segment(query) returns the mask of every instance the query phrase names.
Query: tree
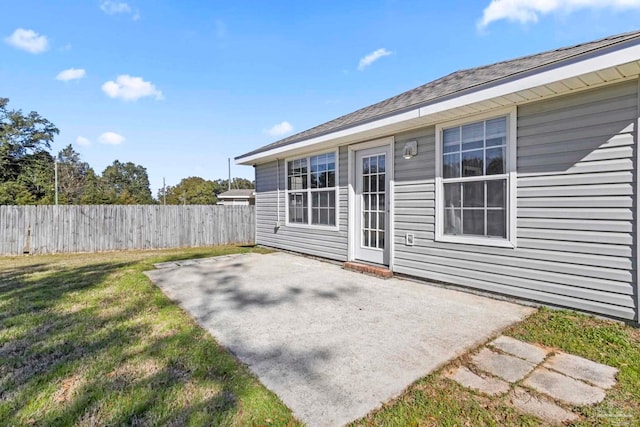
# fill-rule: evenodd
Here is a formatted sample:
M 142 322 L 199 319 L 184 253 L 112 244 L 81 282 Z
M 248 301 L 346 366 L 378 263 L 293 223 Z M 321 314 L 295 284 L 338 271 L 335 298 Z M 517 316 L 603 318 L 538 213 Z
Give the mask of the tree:
M 25 162 L 29 160 L 29 156 L 48 151 L 52 141 L 59 131 L 52 123 L 34 111 L 25 116 L 21 110 L 9 110 L 7 106 L 10 99 L 0 97 L 0 182 L 16 181 L 21 172 Z
M 255 187 L 254 183 L 244 178 L 239 178 L 235 177 L 237 178 L 232 178 L 231 183 L 231 189 L 254 189 Z M 216 187 L 216 195 L 229 190 L 228 179 L 223 180 L 219 179 L 215 181 Z
M 89 204 L 93 205 L 100 204 L 112 204 L 113 200 L 110 196 L 103 179 L 98 175 L 95 172 L 91 167 L 85 176 L 83 193 L 80 202 L 82 204 Z
M 87 178 L 90 172 L 93 172 L 89 164 L 80 160 L 80 155 L 73 148 L 70 143 L 57 154 L 58 170 L 59 194 L 69 204 L 78 204 L 82 202 Z
M 120 204 L 151 204 L 155 202 L 152 196 L 147 171 L 143 166 L 129 162 L 125 163 L 115 160 L 112 165 L 108 166 L 102 173 L 102 179 L 107 198 L 111 203 Z
M 216 204 L 217 200 L 215 192 L 216 187 L 214 182 L 200 177 L 189 177 L 183 179 L 175 186 L 168 186 L 166 189 L 166 203 L 175 205 L 178 204 L 196 204 L 207 205 Z M 161 188 L 158 193 L 158 200 L 162 204 L 164 194 Z
M 8 107 L 9 99 L 0 97 L 0 204 L 16 204 L 49 203 L 53 202 L 53 159 L 49 153 L 50 145 L 59 130 L 50 122 L 33 111 L 27 115 L 23 114 L 21 110 L 10 110 Z

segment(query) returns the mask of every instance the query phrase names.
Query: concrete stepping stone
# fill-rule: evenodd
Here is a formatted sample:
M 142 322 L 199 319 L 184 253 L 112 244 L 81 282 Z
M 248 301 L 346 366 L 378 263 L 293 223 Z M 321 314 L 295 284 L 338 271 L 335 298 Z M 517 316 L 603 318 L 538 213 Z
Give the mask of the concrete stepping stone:
M 534 396 L 522 388 L 517 387 L 509 395 L 510 401 L 516 409 L 522 412 L 539 418 L 550 423 L 559 424 L 578 419 L 578 415 L 563 408 L 557 405 L 549 399 L 541 398 Z
M 502 351 L 526 360 L 533 364 L 537 365 L 543 361 L 547 355 L 548 351 L 541 348 L 507 336 L 501 336 L 489 343 L 489 345 Z
M 542 367 L 538 367 L 523 383 L 524 385 L 532 388 L 555 399 L 574 405 L 580 406 L 593 404 L 601 402 L 605 397 L 605 393 L 602 389 L 553 371 L 548 370 Z
M 161 262 L 163 263 L 158 263 L 154 264 L 154 267 L 158 269 L 169 268 L 178 267 L 179 265 L 175 262 Z
M 509 389 L 509 385 L 508 383 L 497 378 L 477 375 L 466 367 L 462 366 L 447 374 L 445 376 L 455 381 L 465 387 L 473 389 L 489 395 L 498 395 L 506 393 Z
M 530 372 L 534 369 L 535 365 L 527 361 L 517 357 L 495 352 L 484 347 L 480 352 L 472 357 L 473 364 L 482 370 L 490 373 L 505 380 L 513 383 L 518 381 L 525 377 Z
M 558 353 L 547 360 L 543 366 L 557 371 L 575 379 L 579 379 L 607 390 L 616 384 L 616 376 L 618 369 L 577 356 L 564 353 Z

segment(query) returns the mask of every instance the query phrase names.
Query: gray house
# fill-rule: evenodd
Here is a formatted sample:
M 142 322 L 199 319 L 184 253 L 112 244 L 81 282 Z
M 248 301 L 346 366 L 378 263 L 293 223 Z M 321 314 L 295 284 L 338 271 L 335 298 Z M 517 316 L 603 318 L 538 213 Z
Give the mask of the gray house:
M 257 230 L 257 244 L 338 260 L 386 266 L 392 272 L 561 307 L 566 307 L 638 322 L 637 240 L 638 232 L 637 128 L 639 121 L 640 31 L 458 72 L 237 157 L 235 163 L 255 166 Z

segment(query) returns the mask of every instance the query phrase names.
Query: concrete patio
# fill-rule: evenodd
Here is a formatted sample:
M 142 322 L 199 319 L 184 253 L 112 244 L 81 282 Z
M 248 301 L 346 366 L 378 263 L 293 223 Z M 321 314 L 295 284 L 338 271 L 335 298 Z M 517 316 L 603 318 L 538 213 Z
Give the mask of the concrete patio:
M 519 305 L 405 280 L 393 279 L 385 280 L 343 270 L 338 265 L 284 253 L 273 253 L 268 255 L 248 254 L 164 264 L 146 274 L 167 294 L 186 310 L 225 347 L 245 363 L 267 388 L 275 392 L 300 420 L 312 427 L 339 426 L 363 416 L 399 394 L 414 381 L 459 355 L 497 335 L 502 329 L 526 317 L 533 309 Z

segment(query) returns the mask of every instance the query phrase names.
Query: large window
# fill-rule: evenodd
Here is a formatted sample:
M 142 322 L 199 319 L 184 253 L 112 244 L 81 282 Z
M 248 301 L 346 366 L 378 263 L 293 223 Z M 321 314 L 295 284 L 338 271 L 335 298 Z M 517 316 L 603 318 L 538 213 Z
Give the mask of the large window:
M 287 200 L 288 224 L 296 224 L 330 226 L 335 226 L 337 212 L 336 203 L 337 199 L 336 170 L 336 152 L 327 153 L 288 161 L 286 170 L 287 176 Z
M 438 160 L 439 164 L 438 177 L 439 205 L 437 211 L 438 238 L 442 240 L 474 242 L 478 243 L 505 242 L 511 238 L 510 215 L 510 202 L 513 196 L 510 192 L 510 168 L 512 163 L 509 159 L 510 151 L 510 125 L 511 115 L 458 125 L 438 127 Z

